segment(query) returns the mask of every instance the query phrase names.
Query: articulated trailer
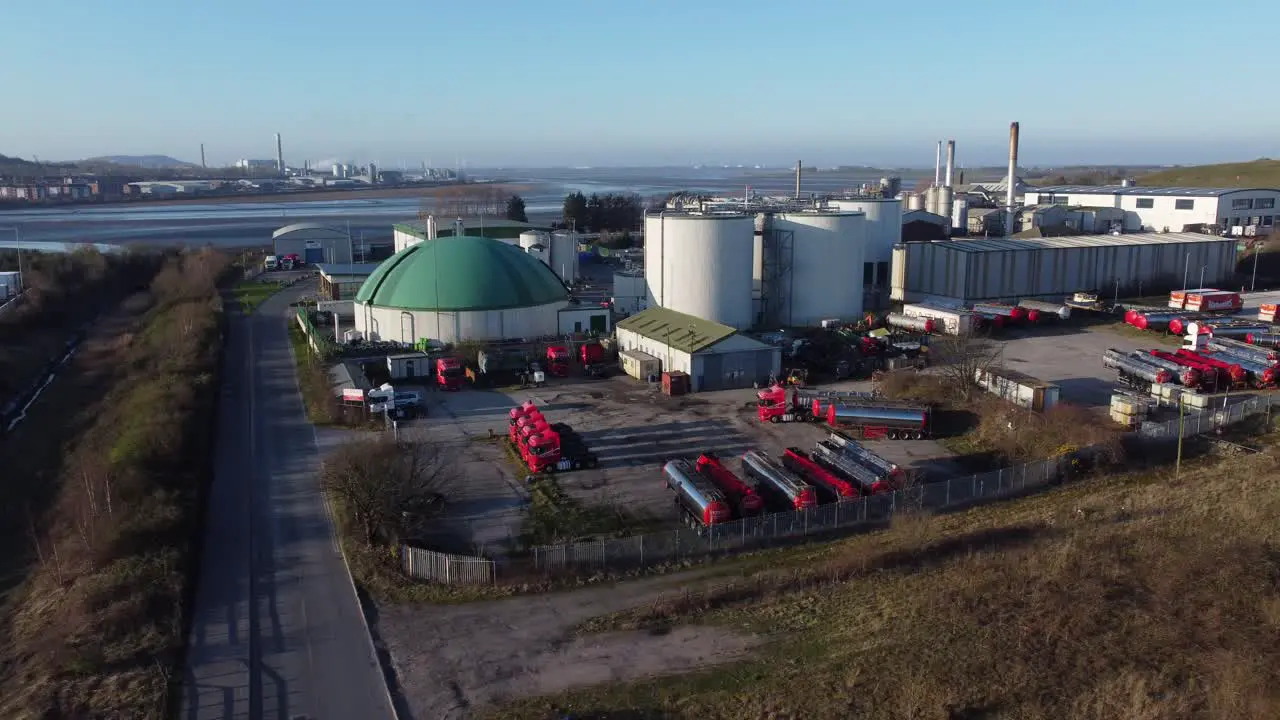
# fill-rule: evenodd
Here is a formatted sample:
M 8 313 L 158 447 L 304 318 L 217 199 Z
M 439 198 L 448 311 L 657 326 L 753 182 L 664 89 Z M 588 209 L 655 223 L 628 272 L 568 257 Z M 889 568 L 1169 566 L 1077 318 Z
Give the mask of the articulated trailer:
M 664 481 L 668 488 L 675 493 L 674 503 L 687 523 L 695 527 L 707 527 L 731 521 L 731 509 L 723 493 L 708 479 L 699 474 L 687 460 L 678 459 L 667 462 L 663 469 Z
M 1159 356 L 1147 350 L 1133 350 L 1129 355 L 1143 362 L 1163 368 L 1169 371 L 1178 382 L 1185 387 L 1196 387 L 1201 385 L 1203 377 L 1199 369 L 1187 363 Z
M 1173 373 L 1164 368 L 1142 359 L 1126 354 L 1120 350 L 1109 349 L 1104 352 L 1103 361 L 1104 366 L 1117 371 L 1119 380 L 1124 384 L 1137 388 L 1148 388 L 1151 383 L 1167 383 L 1173 381 Z
M 827 442 L 838 449 L 853 460 L 877 471 L 884 478 L 899 478 L 905 475 L 901 467 L 874 453 L 850 438 L 836 432 L 828 433 Z
M 862 496 L 861 485 L 850 482 L 819 464 L 806 452 L 800 448 L 790 447 L 785 450 L 782 460 L 785 467 L 812 484 L 835 502 L 850 502 Z
M 761 496 L 756 492 L 756 488 L 735 475 L 715 456 L 703 454 L 696 459 L 695 470 L 708 479 L 726 496 L 737 518 L 759 515 L 764 510 L 764 502 Z
M 813 458 L 817 463 L 857 484 L 865 495 L 878 494 L 893 491 L 892 483 L 887 479 L 879 475 L 877 471 L 858 462 L 843 453 L 840 448 L 827 441 L 820 441 L 815 445 Z
M 929 435 L 930 408 L 877 401 L 847 401 L 842 403 L 831 403 L 823 416 L 829 426 L 856 433 L 863 439 L 923 439 Z
M 760 490 L 774 499 L 776 503 L 789 509 L 800 510 L 808 509 L 817 505 L 817 497 L 814 488 L 765 453 L 757 451 L 747 451 L 742 457 L 744 474 L 756 481 Z

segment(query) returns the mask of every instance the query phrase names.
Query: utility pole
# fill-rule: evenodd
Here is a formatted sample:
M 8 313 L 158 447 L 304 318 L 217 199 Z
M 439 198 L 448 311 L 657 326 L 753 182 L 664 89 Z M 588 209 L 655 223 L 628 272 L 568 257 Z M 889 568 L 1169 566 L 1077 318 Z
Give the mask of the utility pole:
M 1178 437 L 1177 454 L 1175 468 L 1175 481 L 1179 478 L 1180 472 L 1180 468 L 1183 446 L 1183 436 L 1184 414 L 1185 403 L 1183 401 L 1181 395 L 1178 396 L 1179 412 Z
M 1187 281 L 1189 269 L 1189 253 L 1186 253 L 1184 261 L 1184 283 L 1183 290 L 1185 291 L 1187 288 Z
M 1252 292 L 1256 287 L 1256 277 L 1259 257 L 1261 248 L 1260 243 L 1255 242 L 1254 255 L 1254 259 L 1250 289 Z

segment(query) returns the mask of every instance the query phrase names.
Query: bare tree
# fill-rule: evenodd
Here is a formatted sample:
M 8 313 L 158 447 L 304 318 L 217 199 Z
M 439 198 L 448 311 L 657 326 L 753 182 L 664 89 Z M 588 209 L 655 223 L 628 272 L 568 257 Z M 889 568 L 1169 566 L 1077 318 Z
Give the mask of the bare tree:
M 952 336 L 945 336 L 930 344 L 929 348 L 933 363 L 939 366 L 939 374 L 943 376 L 953 391 L 964 400 L 970 398 L 973 390 L 978 387 L 977 376 L 980 371 L 987 371 L 999 366 L 1003 354 L 1003 345 L 983 335 L 969 333 Z
M 441 491 L 448 477 L 450 465 L 438 446 L 426 443 L 397 443 L 391 439 L 358 440 L 343 446 L 326 462 L 321 478 L 325 489 L 337 497 L 358 527 L 366 544 L 373 545 L 380 541 L 393 543 L 402 537 L 419 534 L 442 507 L 443 497 Z

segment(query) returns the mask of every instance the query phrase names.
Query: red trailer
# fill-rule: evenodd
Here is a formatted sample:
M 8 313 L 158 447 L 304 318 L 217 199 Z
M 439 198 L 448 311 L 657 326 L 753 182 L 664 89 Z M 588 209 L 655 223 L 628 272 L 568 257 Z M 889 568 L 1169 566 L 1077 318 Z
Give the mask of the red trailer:
M 1179 356 L 1197 360 L 1226 374 L 1232 387 L 1242 387 L 1248 379 L 1248 374 L 1240 365 L 1204 354 L 1185 349 L 1180 349 L 1175 353 Z
M 836 502 L 845 502 L 858 499 L 862 494 L 859 487 L 815 462 L 809 454 L 798 448 L 790 447 L 785 450 L 782 460 L 785 467 L 832 496 Z
M 696 471 L 711 480 L 728 499 L 737 517 L 741 518 L 760 514 L 764 508 L 764 502 L 753 486 L 747 483 L 728 470 L 718 458 L 703 453 L 697 459 L 695 465 Z
M 589 342 L 583 344 L 579 349 L 579 357 L 581 364 L 585 366 L 597 364 L 603 361 L 604 353 L 603 346 L 597 342 Z

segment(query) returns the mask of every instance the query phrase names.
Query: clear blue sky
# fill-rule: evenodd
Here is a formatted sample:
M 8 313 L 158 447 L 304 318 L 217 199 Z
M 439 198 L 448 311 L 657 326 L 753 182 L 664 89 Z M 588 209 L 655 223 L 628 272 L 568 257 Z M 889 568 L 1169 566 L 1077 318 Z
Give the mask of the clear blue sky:
M 0 117 L 0 153 L 60 160 L 103 154 L 167 154 L 195 162 L 204 141 L 211 163 L 274 155 L 272 133 L 283 133 L 287 162 L 331 158 L 452 165 L 457 156 L 472 166 L 675 164 L 705 162 L 932 165 L 936 139 L 956 138 L 961 165 L 1002 162 L 1010 120 L 1022 122 L 1024 165 L 1087 162 L 1184 163 L 1280 156 L 1274 46 L 1255 43 L 1252 58 L 1221 36 L 1275 25 L 1274 2 L 1223 0 L 1206 5 L 1185 0 L 1076 0 L 1069 2 L 814 0 L 793 3 L 705 0 L 368 0 L 70 0 L 59 7 L 41 2 L 4 2 L 0 53 L 5 101 Z

